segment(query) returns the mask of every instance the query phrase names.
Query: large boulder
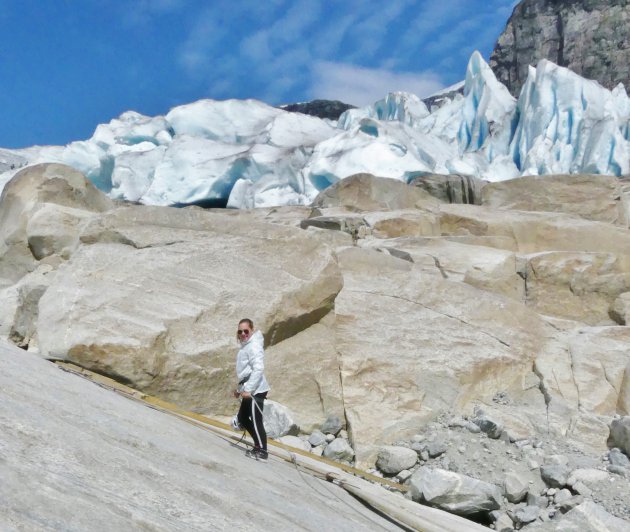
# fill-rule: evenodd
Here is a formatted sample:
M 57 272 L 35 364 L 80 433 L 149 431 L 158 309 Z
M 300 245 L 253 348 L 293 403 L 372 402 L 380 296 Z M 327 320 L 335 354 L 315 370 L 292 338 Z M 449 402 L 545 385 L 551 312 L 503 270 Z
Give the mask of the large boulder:
M 433 204 L 438 203 L 431 195 L 417 187 L 413 187 L 395 179 L 377 177 L 370 174 L 361 173 L 346 178 L 337 182 L 320 193 L 313 202 L 312 206 L 317 208 L 344 207 L 357 211 L 368 211 L 389 210 L 410 209 L 423 204 Z
M 265 336 L 267 345 L 274 345 L 319 322 L 332 308 L 342 280 L 332 251 L 317 238 L 310 238 L 303 230 L 274 224 L 250 224 L 248 219 L 195 209 L 132 206 L 114 210 L 91 221 L 80 234 L 81 244 L 59 271 L 39 302 L 38 337 L 43 356 L 71 361 L 88 368 L 114 377 L 146 392 L 197 410 L 228 414 L 235 408 L 226 391 L 233 387 L 234 358 L 237 348 L 234 334 L 237 321 L 244 316 L 252 317 Z M 282 387 L 284 380 L 271 383 L 273 387 Z
M 0 197 L 0 283 L 7 285 L 16 282 L 21 276 L 35 268 L 35 261 L 55 252 L 70 251 L 76 244 L 79 225 L 92 214 L 107 211 L 113 207 L 113 202 L 79 172 L 70 167 L 59 164 L 48 163 L 27 167 L 19 171 L 5 186 Z
M 465 475 L 449 471 L 427 467 L 422 467 L 412 475 L 409 484 L 411 496 L 414 501 L 423 502 L 453 513 L 466 516 L 486 513 L 500 508 L 502 500 L 502 493 L 500 488 L 493 484 L 474 479 Z
M 541 211 L 573 214 L 589 220 L 613 223 L 627 226 L 628 216 L 621 201 L 621 184 L 619 179 L 613 176 L 572 174 L 562 175 L 526 176 L 486 185 L 482 191 L 483 205 L 496 209 L 505 209 L 525 211 Z
M 335 303 L 336 322 L 335 327 L 336 344 L 339 355 L 346 413 L 359 463 L 368 463 L 378 452 L 377 444 L 389 444 L 393 434 L 414 434 L 418 426 L 444 410 L 471 409 L 475 400 L 490 400 L 497 392 L 521 381 L 551 331 L 537 315 L 515 301 L 463 284 L 424 274 L 411 263 L 371 250 L 354 247 L 337 252 L 345 284 Z

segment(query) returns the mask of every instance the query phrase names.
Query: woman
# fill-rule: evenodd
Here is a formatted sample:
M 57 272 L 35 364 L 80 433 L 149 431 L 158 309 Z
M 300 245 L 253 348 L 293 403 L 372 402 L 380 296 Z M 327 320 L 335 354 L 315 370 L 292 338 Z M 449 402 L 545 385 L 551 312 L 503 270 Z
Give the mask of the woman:
M 254 325 L 251 319 L 243 319 L 238 323 L 237 338 L 241 346 L 236 358 L 236 370 L 238 382 L 238 386 L 233 395 L 241 398 L 241 405 L 237 416 L 239 424 L 247 430 L 254 442 L 254 449 L 246 451 L 246 456 L 259 460 L 266 461 L 268 457 L 266 432 L 263 423 L 263 415 L 264 401 L 270 388 L 264 374 L 264 338 L 260 331 L 254 331 Z

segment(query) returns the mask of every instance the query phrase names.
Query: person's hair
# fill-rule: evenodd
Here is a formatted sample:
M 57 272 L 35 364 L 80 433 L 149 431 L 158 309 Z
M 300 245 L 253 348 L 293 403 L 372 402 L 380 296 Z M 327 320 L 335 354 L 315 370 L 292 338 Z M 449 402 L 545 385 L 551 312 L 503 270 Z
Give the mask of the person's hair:
M 252 329 L 254 328 L 254 324 L 252 320 L 248 318 L 243 318 L 245 319 L 241 319 L 238 323 L 240 326 L 240 324 L 245 322 L 246 323 L 249 325 L 250 329 Z
M 254 324 L 252 320 L 248 318 L 242 318 L 238 323 L 239 327 L 241 323 L 247 323 L 250 328 L 250 331 L 253 330 L 254 326 Z M 238 342 L 240 339 L 238 333 L 238 331 L 236 337 Z

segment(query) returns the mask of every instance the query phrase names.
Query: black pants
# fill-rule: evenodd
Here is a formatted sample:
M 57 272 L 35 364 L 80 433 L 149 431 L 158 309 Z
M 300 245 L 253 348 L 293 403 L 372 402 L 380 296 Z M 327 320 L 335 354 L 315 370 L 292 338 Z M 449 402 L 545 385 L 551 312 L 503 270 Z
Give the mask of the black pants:
M 244 427 L 253 439 L 256 448 L 267 450 L 267 437 L 263 422 L 263 415 L 264 401 L 267 395 L 267 391 L 255 395 L 251 398 L 242 398 L 241 405 L 238 414 L 239 423 Z

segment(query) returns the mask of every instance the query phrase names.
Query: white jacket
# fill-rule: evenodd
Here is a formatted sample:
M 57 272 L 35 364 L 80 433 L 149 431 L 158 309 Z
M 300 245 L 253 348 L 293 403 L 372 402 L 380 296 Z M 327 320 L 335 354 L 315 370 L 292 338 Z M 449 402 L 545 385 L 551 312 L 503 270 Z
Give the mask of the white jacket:
M 236 359 L 236 372 L 239 385 L 238 390 L 248 392 L 253 395 L 271 390 L 264 374 L 264 338 L 261 332 L 256 330 L 250 338 L 246 342 L 242 343 Z

